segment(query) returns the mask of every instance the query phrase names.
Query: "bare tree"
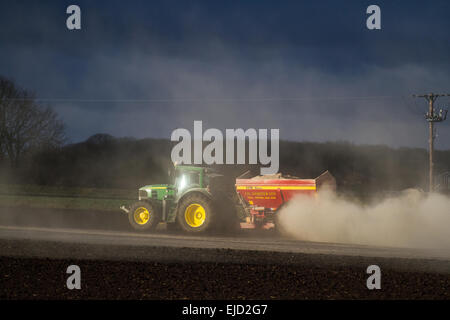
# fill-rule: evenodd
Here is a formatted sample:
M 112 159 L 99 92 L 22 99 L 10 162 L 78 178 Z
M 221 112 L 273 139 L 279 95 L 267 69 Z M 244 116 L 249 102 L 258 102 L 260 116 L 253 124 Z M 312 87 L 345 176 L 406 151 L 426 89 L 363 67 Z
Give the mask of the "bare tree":
M 57 114 L 49 107 L 44 107 L 38 104 L 33 94 L 19 87 L 11 80 L 0 77 L 0 150 L 2 157 L 8 157 L 13 167 L 17 167 L 23 155 L 32 150 L 44 147 L 52 147 L 61 145 L 65 142 L 64 126 L 63 122 L 59 120 Z

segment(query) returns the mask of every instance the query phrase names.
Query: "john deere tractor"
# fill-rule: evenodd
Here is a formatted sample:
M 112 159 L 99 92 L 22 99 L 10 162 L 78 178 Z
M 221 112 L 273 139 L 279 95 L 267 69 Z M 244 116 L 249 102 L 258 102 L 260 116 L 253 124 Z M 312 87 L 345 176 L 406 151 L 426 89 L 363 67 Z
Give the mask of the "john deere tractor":
M 121 209 L 127 213 L 131 226 L 138 230 L 154 230 L 160 222 L 167 223 L 168 229 L 179 229 L 189 232 L 204 232 L 215 226 L 227 224 L 231 225 L 237 221 L 237 216 L 232 204 L 230 207 L 230 193 L 226 191 L 226 184 L 224 180 L 224 176 L 219 174 L 211 168 L 179 165 L 173 168 L 170 173 L 171 184 L 159 184 L 143 186 L 139 190 L 139 200 L 129 207 L 122 206 Z M 232 183 L 231 188 L 235 187 Z

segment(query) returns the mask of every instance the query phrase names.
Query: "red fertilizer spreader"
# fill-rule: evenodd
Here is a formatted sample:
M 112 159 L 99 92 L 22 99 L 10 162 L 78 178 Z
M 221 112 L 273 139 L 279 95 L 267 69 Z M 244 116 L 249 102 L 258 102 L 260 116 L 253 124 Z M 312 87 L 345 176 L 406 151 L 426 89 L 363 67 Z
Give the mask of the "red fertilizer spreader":
M 242 205 L 247 214 L 246 221 L 241 223 L 241 228 L 246 229 L 256 229 L 254 228 L 269 229 L 274 228 L 277 222 L 277 214 L 282 207 L 294 197 L 299 195 L 303 195 L 315 197 L 320 189 L 326 186 L 333 190 L 336 188 L 336 180 L 327 170 L 318 177 L 314 179 L 302 179 L 290 176 L 285 176 L 280 173 L 273 175 L 268 175 L 258 176 L 248 179 L 237 177 L 235 186 L 237 194 Z

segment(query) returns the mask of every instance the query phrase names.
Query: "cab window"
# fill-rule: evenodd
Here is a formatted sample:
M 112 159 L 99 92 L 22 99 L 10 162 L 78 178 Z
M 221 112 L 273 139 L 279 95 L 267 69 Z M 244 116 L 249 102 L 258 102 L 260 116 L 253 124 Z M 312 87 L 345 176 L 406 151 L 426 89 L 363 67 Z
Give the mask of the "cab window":
M 176 179 L 176 183 L 175 183 L 179 191 L 180 191 L 189 187 L 191 188 L 196 186 L 199 187 L 200 185 L 200 174 L 199 172 L 189 171 L 182 171 L 184 172 L 179 172 Z

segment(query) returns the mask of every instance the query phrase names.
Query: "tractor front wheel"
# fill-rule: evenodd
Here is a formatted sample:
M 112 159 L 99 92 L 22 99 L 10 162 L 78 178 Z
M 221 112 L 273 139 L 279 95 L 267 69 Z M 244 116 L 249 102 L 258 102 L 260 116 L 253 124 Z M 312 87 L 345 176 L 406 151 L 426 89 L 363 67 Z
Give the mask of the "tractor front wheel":
M 154 230 L 160 221 L 160 214 L 155 206 L 149 202 L 145 201 L 138 201 L 131 206 L 128 215 L 129 221 L 132 227 L 137 230 Z

